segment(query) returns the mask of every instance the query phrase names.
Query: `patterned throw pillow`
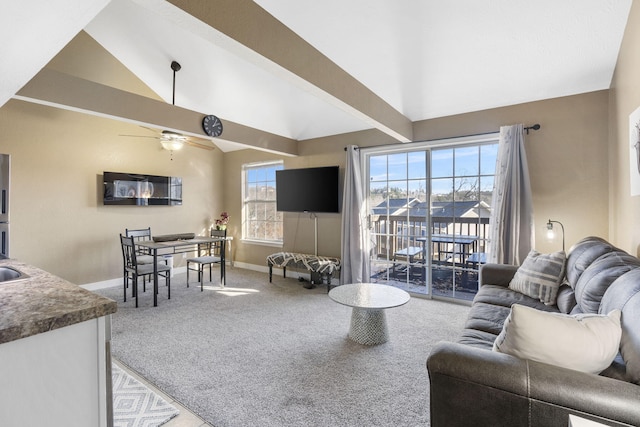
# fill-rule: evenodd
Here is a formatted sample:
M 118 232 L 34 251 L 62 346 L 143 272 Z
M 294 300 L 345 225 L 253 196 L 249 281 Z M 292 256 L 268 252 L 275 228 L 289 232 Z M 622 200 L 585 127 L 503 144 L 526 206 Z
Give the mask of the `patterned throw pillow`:
M 533 298 L 537 298 L 546 305 L 554 305 L 556 301 L 558 290 L 564 278 L 565 273 L 566 255 L 564 251 L 561 251 L 549 254 L 542 254 L 532 249 L 523 263 L 520 267 L 519 267 L 509 285 L 509 288 L 522 293 Z

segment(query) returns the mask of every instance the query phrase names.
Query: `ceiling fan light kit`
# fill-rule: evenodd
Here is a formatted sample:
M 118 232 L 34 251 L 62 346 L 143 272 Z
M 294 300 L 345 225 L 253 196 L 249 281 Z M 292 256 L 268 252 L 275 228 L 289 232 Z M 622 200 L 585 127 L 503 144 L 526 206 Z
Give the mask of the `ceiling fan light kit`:
M 161 144 L 164 149 L 169 151 L 180 150 L 183 146 L 186 140 L 186 137 L 176 132 L 169 131 L 165 130 L 166 131 L 162 131 L 162 135 L 160 141 Z
M 162 146 L 165 150 L 172 151 L 180 150 L 183 147 L 184 143 L 183 141 L 173 140 L 161 140 L 160 142 Z

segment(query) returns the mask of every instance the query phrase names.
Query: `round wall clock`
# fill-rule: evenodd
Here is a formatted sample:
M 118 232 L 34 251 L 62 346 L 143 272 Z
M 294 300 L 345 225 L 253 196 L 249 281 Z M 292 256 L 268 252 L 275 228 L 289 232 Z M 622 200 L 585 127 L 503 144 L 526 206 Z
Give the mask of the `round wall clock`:
M 204 131 L 208 136 L 216 137 L 222 134 L 223 128 L 222 124 L 219 118 L 214 115 L 208 115 L 203 118 L 202 125 Z

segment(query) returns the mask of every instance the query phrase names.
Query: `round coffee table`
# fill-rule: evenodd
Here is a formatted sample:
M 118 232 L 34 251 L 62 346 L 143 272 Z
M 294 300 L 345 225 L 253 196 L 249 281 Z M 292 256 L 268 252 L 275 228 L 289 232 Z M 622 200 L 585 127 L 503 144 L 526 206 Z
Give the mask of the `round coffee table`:
M 406 304 L 411 297 L 406 291 L 387 285 L 368 283 L 357 283 L 355 284 L 347 284 L 335 287 L 329 293 L 329 297 L 336 302 L 353 308 L 349 333 L 348 337 L 359 344 L 368 345 L 380 344 L 388 341 L 389 337 L 385 313 L 385 309 L 396 307 Z

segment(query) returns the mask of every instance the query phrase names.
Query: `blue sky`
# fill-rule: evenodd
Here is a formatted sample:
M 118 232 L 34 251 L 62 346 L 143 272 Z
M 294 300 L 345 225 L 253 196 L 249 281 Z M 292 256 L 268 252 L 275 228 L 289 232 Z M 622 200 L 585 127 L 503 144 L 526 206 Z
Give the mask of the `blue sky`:
M 494 172 L 497 154 L 497 144 L 486 144 L 486 145 L 436 149 L 432 149 L 431 169 L 433 194 L 443 194 L 450 193 L 454 187 L 474 184 L 480 174 L 481 191 L 491 191 L 493 184 L 492 176 Z M 427 153 L 423 151 L 381 155 L 370 157 L 370 189 L 386 187 L 388 181 L 389 187 L 397 187 L 413 193 L 417 191 L 426 189 L 428 173 L 427 166 Z

